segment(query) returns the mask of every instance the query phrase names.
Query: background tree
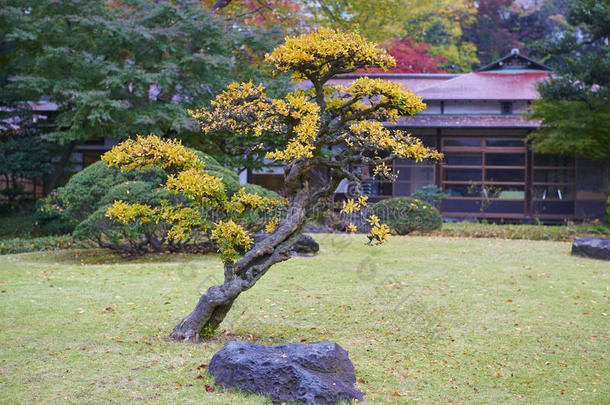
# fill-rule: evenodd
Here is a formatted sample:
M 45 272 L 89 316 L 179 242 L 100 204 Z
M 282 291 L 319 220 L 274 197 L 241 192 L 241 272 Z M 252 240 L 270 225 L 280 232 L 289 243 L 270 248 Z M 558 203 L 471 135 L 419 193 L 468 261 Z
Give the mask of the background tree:
M 388 50 L 388 53 L 396 60 L 396 65 L 389 71 L 392 73 L 435 73 L 442 72 L 439 66 L 446 62 L 445 57 L 435 57 L 428 54 L 427 52 L 431 45 L 426 43 L 417 43 L 413 38 L 406 38 L 391 42 L 383 47 Z M 368 69 L 369 73 L 383 72 L 383 69 Z
M 537 3 L 518 3 L 514 0 L 481 0 L 476 3 L 477 14 L 474 18 L 475 22 L 464 29 L 464 38 L 476 45 L 478 58 L 484 65 L 508 54 L 512 48 L 519 48 L 523 54 L 542 60 L 548 56 L 537 51 L 536 43 L 558 34 L 565 25 L 565 15 L 567 11 L 568 0 L 549 0 Z M 472 65 L 475 70 L 479 65 Z
M 507 23 L 513 13 L 514 0 L 480 0 L 477 5 L 476 23 L 468 27 L 465 31 L 465 36 L 470 41 L 476 45 L 478 59 L 484 64 L 489 63 L 502 57 L 509 54 L 512 48 L 521 48 L 522 44 L 519 42 L 518 35 Z
M 563 33 L 560 37 L 548 40 L 543 49 L 551 55 L 549 62 L 557 71 L 550 79 L 539 84 L 538 89 L 542 97 L 534 102 L 529 118 L 541 120 L 541 127 L 529 137 L 535 151 L 546 153 L 557 153 L 583 157 L 604 162 L 606 167 L 605 182 L 608 178 L 608 161 L 610 157 L 610 106 L 609 101 L 610 61 L 610 10 L 606 1 L 578 0 L 571 4 L 566 18 L 571 28 Z
M 278 28 L 285 32 L 293 32 L 310 28 L 308 19 L 305 12 L 308 5 L 306 1 L 292 0 L 237 0 L 233 1 L 227 0 L 203 0 L 205 4 L 224 17 L 240 24 L 253 27 Z
M 9 206 L 25 197 L 26 197 L 23 180 L 30 180 L 34 185 L 38 178 L 51 172 L 53 168 L 51 149 L 53 147 L 35 135 L 9 135 L 5 133 L 0 138 L 0 174 L 3 178 L 5 183 L 5 188 L 0 192 L 8 199 Z
M 231 51 L 238 49 L 251 49 L 250 54 L 264 52 L 264 41 L 257 41 L 255 37 L 265 35 L 259 31 L 243 31 L 239 25 L 224 25 L 223 21 L 205 8 L 196 0 L 160 1 L 138 0 L 107 1 L 93 0 L 70 0 L 58 2 L 51 0 L 6 0 L 0 18 L 9 24 L 2 28 L 3 36 L 1 40 L 7 80 L 2 86 L 2 99 L 38 100 L 45 99 L 57 103 L 59 108 L 54 129 L 45 135 L 46 139 L 64 147 L 62 157 L 47 180 L 47 190 L 54 187 L 75 147 L 92 137 L 127 138 L 140 132 L 179 137 L 198 131 L 197 121 L 186 113 L 186 109 L 206 103 L 235 77 L 257 73 L 234 68 L 236 60 L 242 67 L 247 58 Z
M 322 26 L 359 31 L 367 39 L 378 42 L 392 42 L 407 38 L 417 44 L 427 44 L 425 52 L 434 58 L 442 58 L 442 69 L 453 71 L 468 71 L 473 63 L 478 63 L 475 46 L 463 38 L 463 31 L 472 24 L 476 13 L 475 2 L 471 0 L 379 0 L 375 1 L 361 0 L 285 0 L 279 1 L 257 0 L 205 0 L 206 4 L 216 8 L 219 13 L 231 19 L 249 24 L 278 27 L 288 34 L 307 32 Z
M 556 38 L 562 35 L 562 33 L 567 27 L 566 17 L 571 0 L 547 0 L 547 1 L 531 4 L 526 8 L 527 3 L 519 5 L 515 2 L 512 7 L 504 26 L 517 34 L 518 39 L 525 54 L 537 59 L 545 61 L 548 56 L 547 52 L 543 52 L 538 44 L 542 41 L 546 41 L 550 38 Z
M 224 284 L 210 288 L 201 297 L 194 310 L 177 324 L 170 336 L 173 340 L 196 341 L 202 332 L 216 329 L 240 294 L 250 288 L 275 264 L 290 258 L 290 248 L 297 242 L 308 219 L 313 215 L 316 203 L 331 196 L 343 179 L 360 181 L 360 176 L 349 169 L 353 165 L 369 165 L 379 176 L 393 178 L 388 164 L 395 159 L 435 160 L 441 157 L 438 153 L 423 146 L 421 142 L 400 130 L 389 130 L 383 127 L 382 121 L 396 122 L 401 115 L 412 115 L 426 108 L 420 98 L 398 84 L 378 79 L 360 78 L 347 87 L 327 85 L 328 81 L 338 74 L 352 72 L 365 68 L 390 68 L 395 64 L 392 57 L 357 34 L 339 32 L 329 29 L 321 29 L 317 32 L 286 39 L 286 43 L 278 47 L 266 58 L 278 71 L 291 72 L 294 80 L 309 80 L 312 86 L 310 91 L 295 90 L 282 99 L 269 98 L 262 86 L 249 83 L 233 83 L 213 101 L 210 108 L 191 112 L 199 120 L 205 133 L 232 132 L 235 137 L 256 137 L 261 148 L 266 149 L 270 134 L 278 134 L 284 137 L 286 146 L 267 152 L 266 157 L 283 164 L 288 206 L 282 220 L 268 229 L 270 233 L 252 246 L 247 232 L 237 224 L 219 222 L 214 225 L 213 236 L 221 245 L 219 250 L 225 263 Z M 163 156 L 158 155 L 151 162 L 145 155 L 124 148 L 111 151 L 109 163 L 130 169 L 165 163 Z M 167 181 L 175 190 L 189 192 L 206 188 L 209 181 L 199 180 L 197 172 L 179 172 L 175 176 L 175 181 Z M 368 219 L 371 226 L 370 242 L 381 243 L 387 238 L 389 229 L 373 216 Z M 342 210 L 348 214 L 366 205 L 366 197 L 355 200 L 349 200 Z M 322 167 L 327 173 L 328 181 L 320 182 L 315 177 Z M 137 217 L 137 211 L 131 214 L 133 219 Z M 195 200 L 203 197 L 193 194 Z
M 444 61 L 439 68 L 448 71 L 469 71 L 472 64 L 478 63 L 475 46 L 463 37 L 464 30 L 473 23 L 477 11 L 472 0 L 451 1 L 447 0 L 382 0 L 373 2 L 365 0 L 320 0 L 310 9 L 318 24 L 352 30 L 357 29 L 367 39 L 379 42 L 410 38 L 419 44 L 430 44 L 426 51 L 431 57 L 442 57 Z

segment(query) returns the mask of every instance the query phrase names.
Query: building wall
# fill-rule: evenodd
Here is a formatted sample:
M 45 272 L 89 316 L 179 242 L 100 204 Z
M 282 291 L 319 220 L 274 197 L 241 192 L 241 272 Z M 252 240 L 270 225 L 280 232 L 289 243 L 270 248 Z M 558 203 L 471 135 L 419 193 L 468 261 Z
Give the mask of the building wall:
M 536 218 L 547 223 L 560 223 L 571 220 L 587 220 L 603 217 L 605 208 L 604 177 L 609 175 L 599 163 L 564 156 L 536 154 L 529 150 L 525 141 L 529 130 L 505 128 L 463 128 L 447 129 L 419 128 L 412 131 L 414 135 L 420 137 L 426 145 L 435 147 L 445 154 L 445 161 L 439 165 L 400 160 L 396 161 L 393 168 L 397 178 L 395 183 L 379 181 L 370 176 L 363 189 L 373 203 L 385 198 L 410 196 L 413 192 L 427 184 L 437 184 L 448 196 L 441 206 L 441 213 L 446 217 L 461 219 L 472 217 L 513 222 L 534 222 Z M 368 169 L 358 168 L 361 173 L 366 174 Z
M 432 101 L 425 101 L 427 106 L 426 110 L 422 111 L 420 115 L 437 115 L 441 114 L 454 115 L 501 115 L 506 113 L 503 109 L 503 105 L 508 104 L 510 108 L 510 114 L 514 115 L 523 113 L 529 109 L 529 102 L 524 100 L 510 101 L 484 100 L 472 100 L 468 101 L 458 100 L 450 100 L 440 101 L 434 100 Z
M 528 176 L 527 163 L 527 151 L 524 141 L 525 131 L 509 129 L 450 129 L 441 131 L 440 149 L 445 155 L 445 160 L 440 166 L 439 184 L 448 197 L 442 204 L 441 210 L 444 216 L 459 218 L 471 217 L 522 220 L 527 217 L 529 196 L 527 192 L 527 180 Z
M 576 200 L 575 213 L 577 217 L 584 219 L 590 219 L 603 218 L 606 214 L 606 208 L 607 188 L 610 184 L 610 161 L 602 162 L 580 158 L 576 160 L 576 171 L 575 175 L 576 183 Z
M 423 111 L 418 114 L 425 115 L 432 115 L 430 114 L 436 115 L 441 114 L 441 102 L 439 101 L 427 101 L 426 104 L 427 108 Z
M 450 101 L 443 101 L 444 107 L 444 114 L 501 114 L 501 103 L 497 101 Z

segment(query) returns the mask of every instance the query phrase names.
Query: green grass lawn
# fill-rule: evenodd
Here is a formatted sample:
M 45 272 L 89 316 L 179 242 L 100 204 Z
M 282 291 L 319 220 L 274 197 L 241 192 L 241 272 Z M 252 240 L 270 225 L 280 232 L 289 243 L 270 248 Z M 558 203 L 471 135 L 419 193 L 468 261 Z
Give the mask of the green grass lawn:
M 474 403 L 509 404 L 608 403 L 610 396 L 610 316 L 610 262 L 570 257 L 570 243 L 515 240 L 396 237 L 382 247 L 365 247 L 363 235 L 316 235 L 321 244 L 321 254 L 312 258 L 296 258 L 275 267 L 253 288 L 240 297 L 218 336 L 204 344 L 184 344 L 165 341 L 174 324 L 194 306 L 200 292 L 222 277 L 221 265 L 215 256 L 158 256 L 129 261 L 102 251 L 63 251 L 0 256 L 0 403 L 136 403 L 263 404 L 267 400 L 215 387 L 213 392 L 206 391 L 214 382 L 206 373 L 198 379 L 197 366 L 209 363 L 211 357 L 229 339 L 252 339 L 264 344 L 334 340 L 348 351 L 357 371 L 358 388 L 366 393 L 369 403 Z

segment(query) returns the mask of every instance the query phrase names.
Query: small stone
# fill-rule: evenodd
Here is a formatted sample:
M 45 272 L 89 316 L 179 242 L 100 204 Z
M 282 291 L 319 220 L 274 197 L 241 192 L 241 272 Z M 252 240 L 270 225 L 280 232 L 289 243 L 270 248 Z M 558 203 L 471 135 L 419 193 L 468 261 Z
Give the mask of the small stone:
M 573 255 L 606 260 L 610 260 L 610 238 L 590 237 L 576 237 L 573 242 L 571 253 Z
M 247 392 L 268 395 L 275 402 L 290 402 L 295 401 L 303 403 L 326 404 L 333 404 L 339 401 L 363 400 L 364 394 L 353 387 L 356 382 L 354 369 L 347 352 L 334 342 L 296 343 L 277 346 L 267 346 L 245 341 L 231 341 L 212 357 L 207 371 L 215 377 L 215 383 L 228 388 L 236 388 Z
M 316 254 L 319 250 L 319 245 L 314 239 L 314 238 L 308 235 L 302 235 L 296 244 L 293 246 L 292 251 L 297 254 L 302 255 L 309 255 Z

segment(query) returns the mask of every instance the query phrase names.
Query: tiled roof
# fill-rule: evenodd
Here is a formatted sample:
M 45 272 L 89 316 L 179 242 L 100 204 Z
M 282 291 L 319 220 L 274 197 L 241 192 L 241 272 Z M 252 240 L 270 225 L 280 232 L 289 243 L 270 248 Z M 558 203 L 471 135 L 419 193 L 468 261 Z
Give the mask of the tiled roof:
M 442 83 L 460 76 L 459 74 L 437 73 L 422 73 L 402 74 L 380 73 L 378 74 L 355 74 L 339 76 L 328 81 L 329 84 L 348 86 L 352 82 L 360 77 L 368 77 L 378 79 L 391 80 L 392 82 L 401 84 L 410 90 L 416 93 L 424 89 L 441 84 Z M 307 88 L 311 87 L 310 82 L 303 82 L 303 88 Z
M 343 75 L 332 79 L 327 83 L 337 85 L 347 85 L 358 78 L 363 77 L 378 78 L 392 81 L 392 82 L 401 84 L 415 93 L 427 88 L 438 85 L 449 80 L 462 76 L 461 74 L 387 74 L 381 73 L 383 74 L 357 74 Z
M 444 81 L 415 93 L 425 100 L 529 100 L 538 99 L 540 96 L 536 89 L 536 84 L 549 76 L 547 71 L 505 71 L 503 72 L 475 72 Z
M 517 68 L 522 68 L 530 70 L 539 70 L 551 72 L 552 70 L 550 67 L 532 59 L 524 55 L 521 55 L 518 49 L 513 49 L 510 54 L 503 57 L 491 63 L 476 70 L 478 72 L 494 70 L 509 70 Z
M 503 116 L 499 115 L 489 116 L 471 116 L 449 115 L 418 115 L 407 117 L 401 117 L 396 125 L 388 124 L 387 127 L 409 127 L 413 128 L 422 127 L 454 128 L 458 127 L 489 127 L 504 128 L 508 127 L 513 128 L 517 127 L 522 128 L 535 128 L 540 125 L 540 121 L 531 121 L 519 116 Z
M 549 72 L 540 70 L 496 70 L 498 71 L 476 72 L 465 74 L 387 74 L 365 75 L 347 75 L 330 80 L 328 84 L 343 85 L 348 85 L 357 78 L 362 76 L 377 77 L 392 81 L 401 84 L 415 93 L 426 101 L 455 100 L 531 100 L 540 98 L 535 86 L 539 81 L 546 80 Z M 298 88 L 308 88 L 312 85 L 308 82 L 297 83 Z

